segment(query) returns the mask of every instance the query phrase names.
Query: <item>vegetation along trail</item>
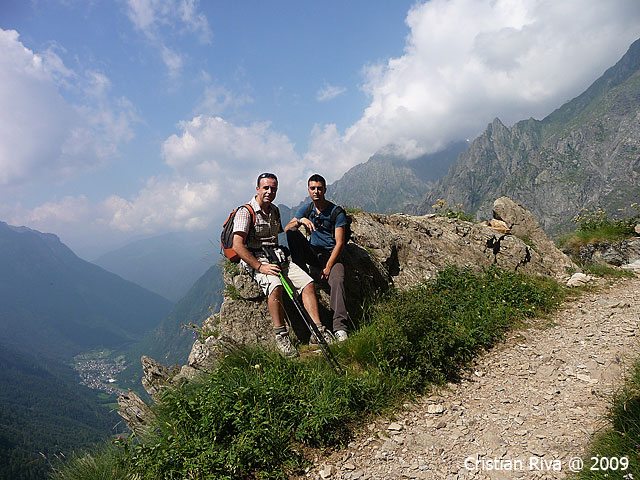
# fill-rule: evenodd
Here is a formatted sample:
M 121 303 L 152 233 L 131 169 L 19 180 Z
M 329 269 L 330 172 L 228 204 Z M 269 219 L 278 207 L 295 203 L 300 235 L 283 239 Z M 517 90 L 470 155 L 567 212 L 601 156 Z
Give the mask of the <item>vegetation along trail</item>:
M 505 341 L 480 358 L 459 383 L 451 384 L 411 403 L 391 418 L 380 418 L 366 427 L 347 447 L 317 461 L 315 465 L 303 478 L 360 479 L 545 479 L 566 478 L 588 452 L 593 436 L 609 426 L 605 416 L 613 393 L 631 367 L 639 352 L 640 278 L 636 277 L 609 284 L 604 281 L 598 291 L 587 291 L 547 319 L 537 319 L 528 327 L 511 332 Z

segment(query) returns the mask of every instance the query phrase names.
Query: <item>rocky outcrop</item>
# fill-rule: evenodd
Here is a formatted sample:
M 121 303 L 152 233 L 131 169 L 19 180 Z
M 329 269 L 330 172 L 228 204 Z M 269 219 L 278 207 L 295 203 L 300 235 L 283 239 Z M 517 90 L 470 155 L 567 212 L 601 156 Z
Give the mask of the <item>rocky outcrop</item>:
M 584 263 L 606 263 L 618 267 L 633 263 L 640 260 L 640 238 L 636 237 L 613 242 L 602 242 L 586 245 L 580 248 L 580 260 Z
M 139 434 L 144 432 L 152 425 L 155 415 L 142 399 L 130 389 L 127 394 L 121 394 L 118 399 L 119 408 L 118 412 L 133 432 Z
M 494 225 L 478 224 L 434 215 L 414 216 L 403 214 L 385 215 L 363 212 L 352 215 L 352 241 L 347 245 L 343 256 L 348 310 L 357 322 L 363 304 L 391 287 L 408 288 L 436 276 L 439 271 L 451 265 L 477 270 L 493 265 L 527 274 L 549 276 L 564 280 L 569 278 L 568 271 L 578 269 L 545 235 L 540 226 L 522 206 L 504 197 L 496 200 Z M 158 364 L 147 357 L 143 357 L 144 374 L 143 385 L 155 402 L 159 400 L 163 388 L 195 377 L 200 373 L 213 369 L 221 355 L 242 345 L 253 344 L 271 345 L 274 338 L 272 325 L 264 295 L 248 275 L 235 265 L 231 265 L 224 271 L 225 291 L 220 312 L 209 316 L 202 325 L 200 338 L 195 341 L 187 365 L 171 370 Z M 303 343 L 310 336 L 293 311 L 288 311 L 288 302 L 284 302 L 293 331 Z M 321 284 L 317 288 L 321 304 L 323 321 L 330 325 L 331 313 L 328 307 L 328 295 Z
M 540 254 L 541 261 L 555 277 L 559 277 L 571 270 L 575 266 L 568 256 L 556 248 L 554 243 L 547 237 L 539 223 L 533 218 L 532 214 L 528 211 L 520 204 L 513 201 L 507 197 L 499 197 L 494 203 L 493 208 L 493 217 L 506 223 L 512 234 L 521 239 L 532 246 L 535 251 Z

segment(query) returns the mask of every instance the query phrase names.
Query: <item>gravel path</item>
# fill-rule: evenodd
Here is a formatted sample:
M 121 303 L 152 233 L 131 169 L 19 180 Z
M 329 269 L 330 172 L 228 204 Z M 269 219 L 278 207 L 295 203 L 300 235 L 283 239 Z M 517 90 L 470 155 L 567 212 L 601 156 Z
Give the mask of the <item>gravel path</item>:
M 621 281 L 592 293 L 586 293 L 540 324 L 510 333 L 506 341 L 481 357 L 460 383 L 450 385 L 405 407 L 392 418 L 379 418 L 360 432 L 347 448 L 318 459 L 315 466 L 302 478 L 359 479 L 550 479 L 565 478 L 575 464 L 575 458 L 586 455 L 593 434 L 608 426 L 605 417 L 611 393 L 621 384 L 623 374 L 639 354 L 640 277 Z

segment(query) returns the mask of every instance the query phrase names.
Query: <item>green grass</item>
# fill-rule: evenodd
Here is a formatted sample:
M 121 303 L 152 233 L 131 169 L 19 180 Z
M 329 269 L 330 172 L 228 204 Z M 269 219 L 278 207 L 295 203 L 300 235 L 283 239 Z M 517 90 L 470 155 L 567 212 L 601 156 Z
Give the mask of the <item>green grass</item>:
M 109 464 L 125 465 L 130 475 L 136 474 L 138 479 L 231 478 L 282 479 L 299 472 L 306 464 L 302 451 L 310 446 L 323 448 L 345 445 L 358 427 L 370 417 L 391 409 L 408 396 L 423 393 L 432 385 L 455 379 L 475 356 L 501 339 L 505 330 L 526 318 L 552 310 L 564 297 L 564 289 L 551 280 L 529 277 L 492 268 L 478 274 L 449 267 L 434 280 L 407 291 L 393 291 L 370 307 L 365 316 L 365 325 L 345 342 L 332 348 L 345 371 L 344 375 L 336 375 L 321 356 L 312 356 L 297 360 L 285 360 L 276 354 L 257 347 L 238 351 L 222 360 L 217 370 L 201 381 L 168 391 L 154 410 L 158 417 L 158 426 L 148 434 L 122 443 L 119 456 L 104 462 L 104 469 L 112 468 Z M 57 476 L 56 478 L 104 478 L 99 476 L 72 477 Z M 110 448 L 105 455 L 113 455 Z
M 632 276 L 627 273 L 608 267 L 603 264 L 590 264 L 589 248 L 618 244 L 628 238 L 635 236 L 634 226 L 640 221 L 640 207 L 636 202 L 626 208 L 619 209 L 619 213 L 626 214 L 618 218 L 612 218 L 601 209 L 584 209 L 571 220 L 578 226 L 573 233 L 566 235 L 559 239 L 558 246 L 577 264 L 583 264 L 582 268 L 595 275 L 619 277 Z
M 73 454 L 69 458 L 59 457 L 54 461 L 53 470 L 51 477 L 60 480 L 132 480 L 135 478 L 130 475 L 129 465 L 126 462 L 126 457 L 122 455 L 122 448 L 114 443 L 107 443 L 91 452 L 86 452 L 81 455 Z
M 576 480 L 591 480 L 602 479 L 612 480 L 623 479 L 627 480 L 640 478 L 640 360 L 638 360 L 627 380 L 625 386 L 621 388 L 613 398 L 609 413 L 609 419 L 613 427 L 599 435 L 593 444 L 590 454 L 585 458 L 584 469 L 573 477 Z M 612 468 L 613 464 L 607 469 L 592 469 L 595 463 L 597 467 L 606 467 L 606 463 L 597 463 L 593 457 L 604 457 L 621 465 L 616 469 Z
M 630 278 L 636 275 L 631 271 L 613 267 L 607 264 L 598 263 L 596 264 L 590 264 L 582 266 L 584 273 L 595 276 L 603 277 L 624 278 Z

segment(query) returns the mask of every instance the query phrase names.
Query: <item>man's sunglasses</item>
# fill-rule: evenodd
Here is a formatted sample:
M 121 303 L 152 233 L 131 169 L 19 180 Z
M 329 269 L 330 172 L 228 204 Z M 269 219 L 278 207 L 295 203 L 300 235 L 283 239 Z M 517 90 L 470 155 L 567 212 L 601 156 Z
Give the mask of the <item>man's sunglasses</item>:
M 264 178 L 269 178 L 274 180 L 277 182 L 278 180 L 276 175 L 272 173 L 263 173 L 259 175 L 257 179 L 257 184 L 259 187 L 260 180 Z

